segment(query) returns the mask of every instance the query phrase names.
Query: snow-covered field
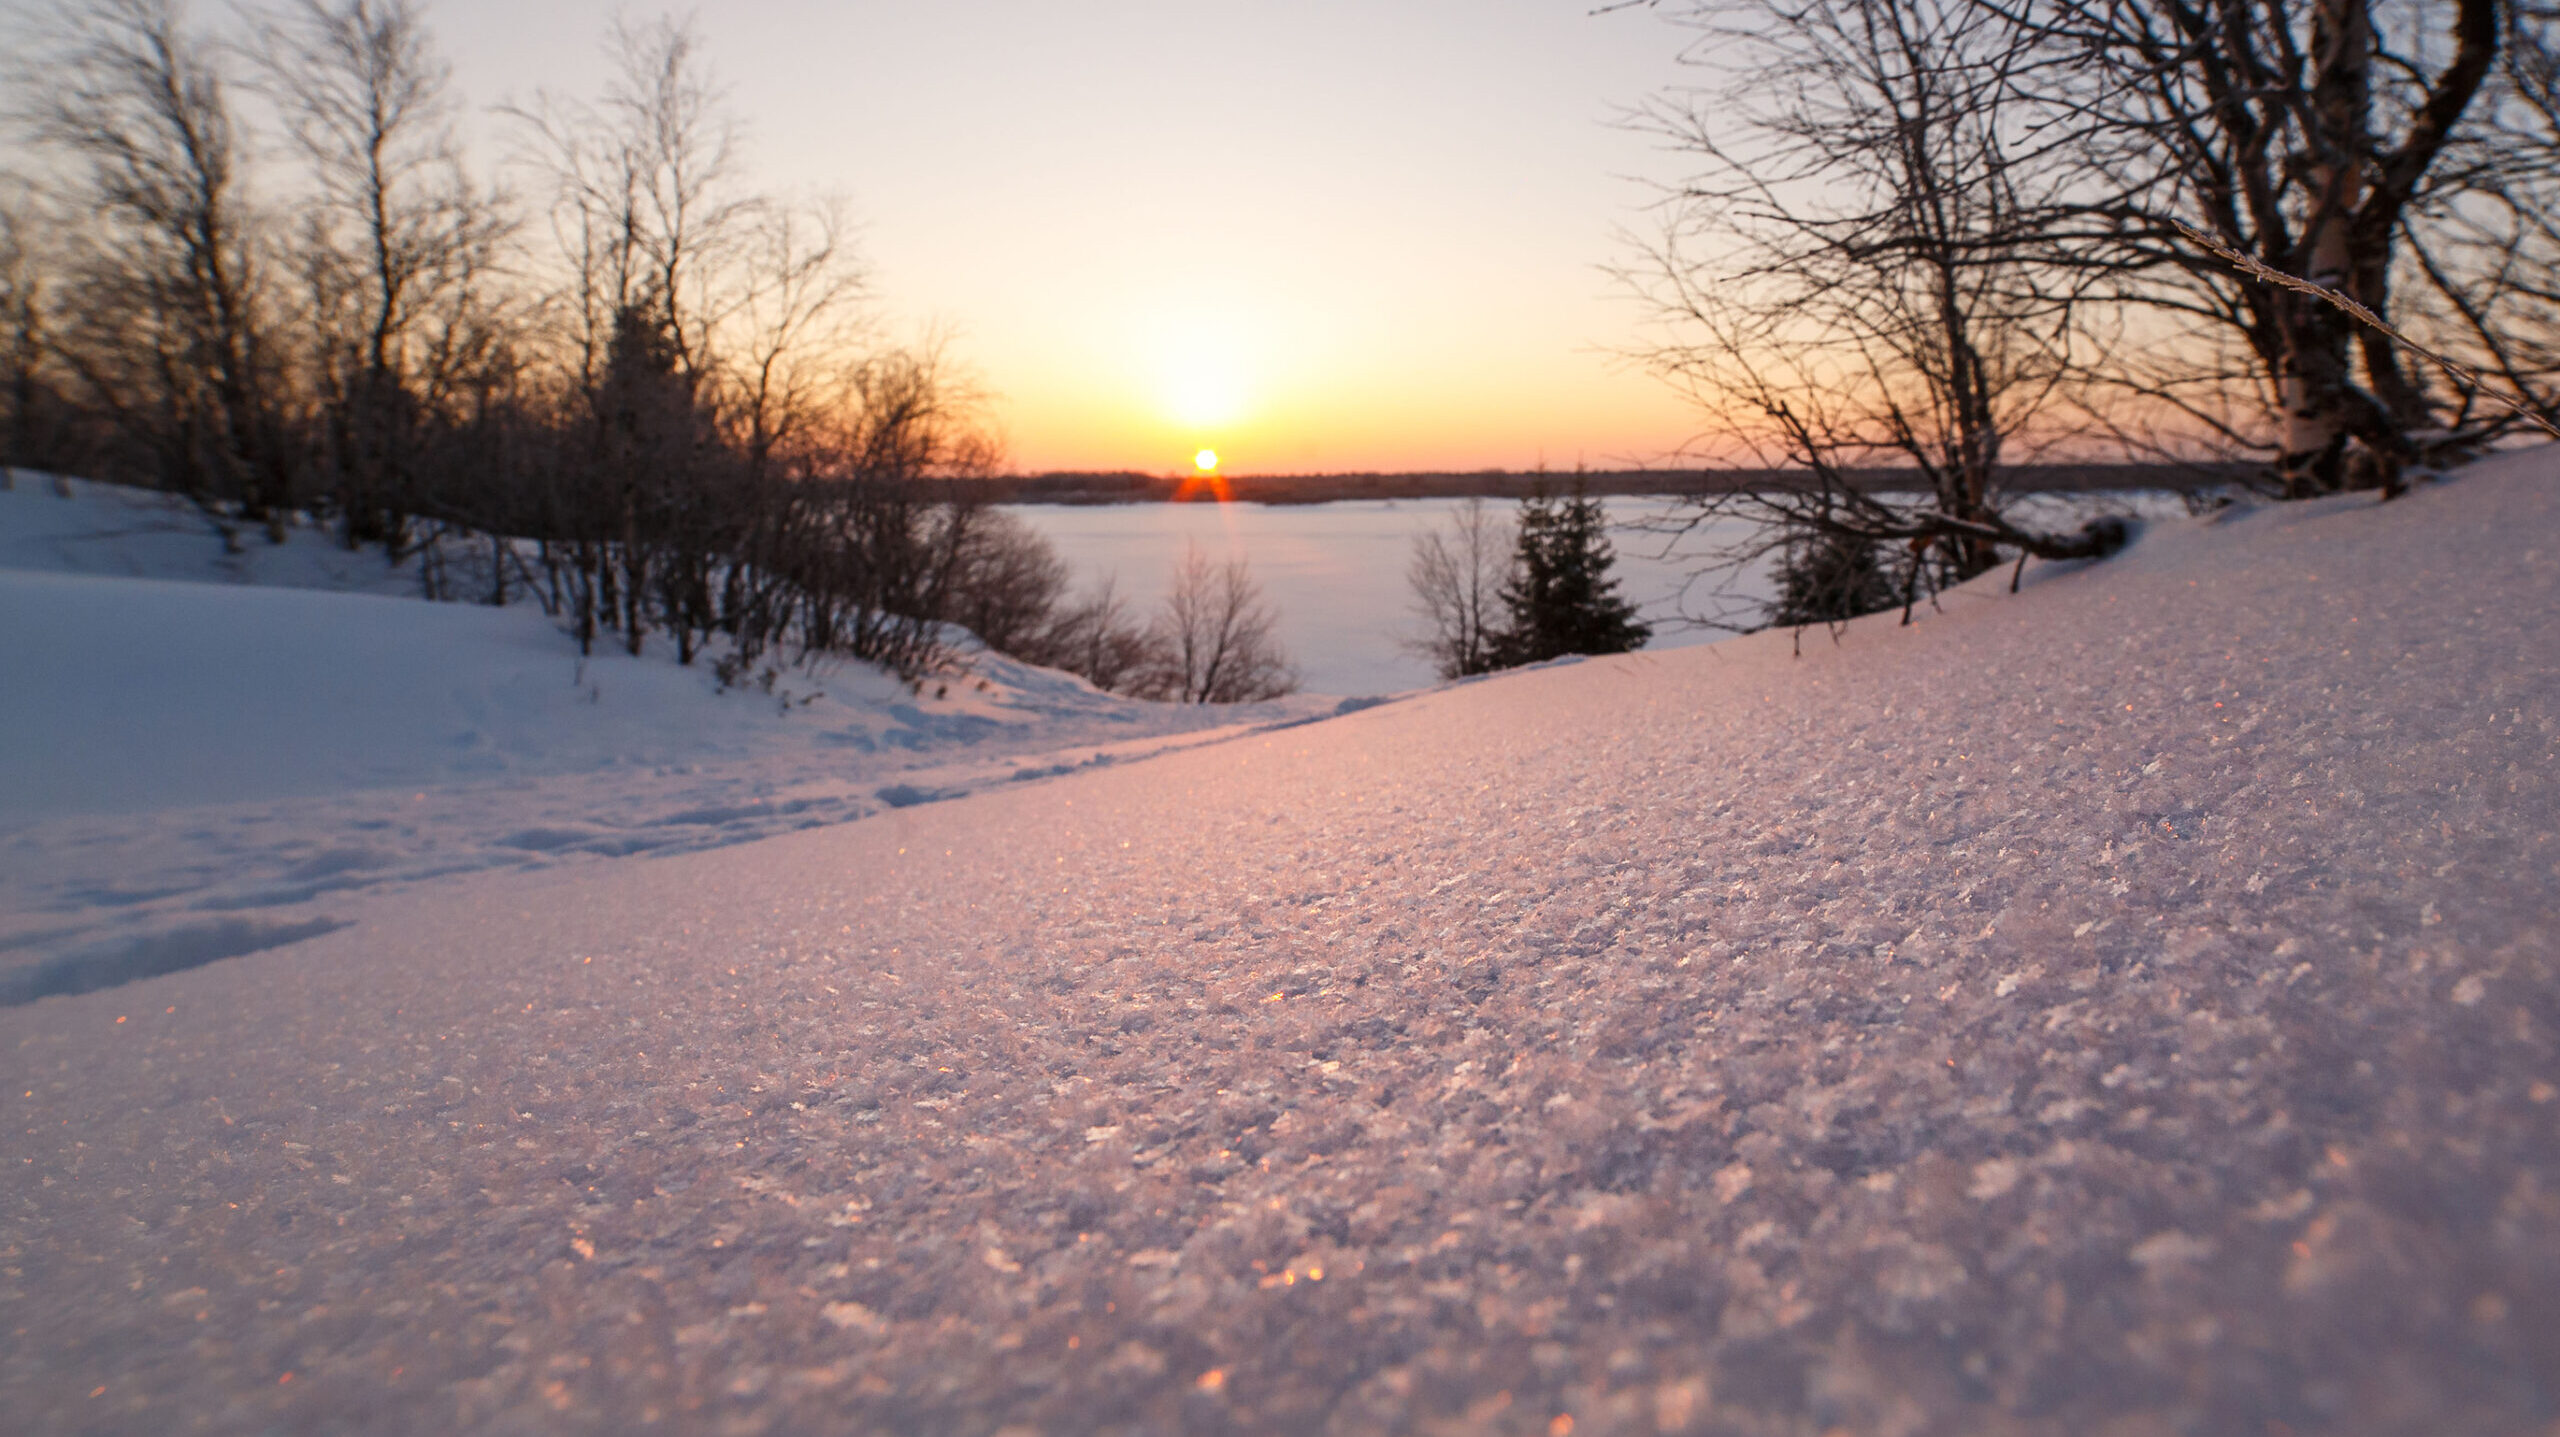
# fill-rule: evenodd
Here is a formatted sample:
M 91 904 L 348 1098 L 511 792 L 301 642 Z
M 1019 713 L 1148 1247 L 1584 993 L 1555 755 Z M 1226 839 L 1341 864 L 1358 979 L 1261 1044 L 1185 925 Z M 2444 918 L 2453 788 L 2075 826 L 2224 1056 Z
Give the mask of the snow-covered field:
M 1414 536 L 1447 522 L 1463 501 L 1422 499 L 1297 505 L 1226 504 L 1026 505 L 1011 508 L 1055 545 L 1083 584 L 1109 574 L 1141 613 L 1159 603 L 1188 544 L 1217 558 L 1242 557 L 1248 564 L 1277 616 L 1277 634 L 1312 690 L 1345 694 L 1391 693 L 1429 686 L 1437 680 L 1430 661 L 1408 647 L 1422 624 L 1412 609 L 1408 573 Z M 1682 591 L 1693 567 L 1654 536 L 1621 531 L 1615 538 L 1619 590 L 1658 631 L 1654 649 L 1711 641 L 1724 633 L 1680 626 Z M 1615 500 L 1609 505 L 1613 522 L 1623 524 L 1668 513 L 1668 503 Z M 1494 513 L 1508 520 L 1512 504 L 1489 500 Z
M 721 691 L 707 664 L 679 667 L 663 643 L 638 661 L 611 650 L 586 661 L 538 608 L 419 603 L 416 577 L 303 529 L 279 547 L 252 531 L 231 551 L 191 506 L 139 491 L 27 476 L 0 492 L 0 1000 L 256 947 L 334 925 L 333 904 L 358 891 L 461 873 L 729 844 L 1331 713 L 1342 700 L 1316 696 L 1223 710 L 1128 702 L 1063 676 L 981 653 L 967 675 L 916 690 L 861 665 L 785 675 L 773 690 Z
M 1626 656 L 1495 678 L 1332 719 L 704 851 L 347 890 L 325 935 L 142 982 L 0 1010 L 11 1143 L 0 1183 L 0 1406 L 33 1431 L 1896 1433 L 2551 1433 L 2560 1398 L 2560 450 L 2497 459 L 2387 506 L 2360 497 L 2155 526 L 2123 557 L 1962 590 L 1920 621 Z M 16 665 L 24 599 L 0 598 Z M 167 770 L 221 755 L 124 755 Z
M 1464 500 L 1409 499 L 1300 505 L 1229 504 L 1023 505 L 1012 510 L 1053 542 L 1083 584 L 1116 574 L 1121 591 L 1141 613 L 1158 602 L 1187 546 L 1246 560 L 1277 614 L 1279 636 L 1314 692 L 1380 695 L 1429 686 L 1436 680 L 1431 664 L 1408 647 L 1418 628 L 1407 578 L 1414 536 L 1447 523 Z M 1647 650 L 1658 651 L 1720 640 L 1728 632 L 1689 622 L 1699 616 L 1756 614 L 1773 592 L 1764 571 L 1700 578 L 1700 554 L 1743 537 L 1750 526 L 1734 519 L 1675 534 L 1684 509 L 1677 499 L 1620 497 L 1604 501 L 1612 526 L 1619 591 L 1655 630 Z M 2183 501 L 2165 490 L 2029 498 L 2019 507 L 2030 519 L 2068 530 L 2101 510 L 2153 520 L 2184 516 Z M 1507 501 L 1488 501 L 1506 521 L 1515 507 Z

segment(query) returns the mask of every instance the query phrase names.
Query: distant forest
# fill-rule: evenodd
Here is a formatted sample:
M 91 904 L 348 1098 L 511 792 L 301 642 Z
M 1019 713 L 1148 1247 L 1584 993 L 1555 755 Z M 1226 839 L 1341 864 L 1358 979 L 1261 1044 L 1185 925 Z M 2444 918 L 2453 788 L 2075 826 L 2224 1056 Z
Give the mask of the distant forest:
M 1601 497 L 1721 495 L 1788 488 L 1804 481 L 1801 469 L 1704 468 L 1571 471 L 1370 472 L 1223 476 L 1214 488 L 1195 476 L 1146 474 L 1128 471 L 972 476 L 957 485 L 990 503 L 1094 504 L 1231 500 L 1269 504 L 1305 504 L 1385 499 L 1558 497 L 1578 491 Z M 2246 481 L 2261 467 L 2247 462 L 2201 460 L 2188 462 L 2011 465 L 2005 472 L 2011 493 L 2092 493 L 2149 490 L 2193 491 Z M 1852 471 L 1849 478 L 1866 492 L 1918 494 L 1931 490 L 1930 476 L 1915 467 L 1878 467 Z

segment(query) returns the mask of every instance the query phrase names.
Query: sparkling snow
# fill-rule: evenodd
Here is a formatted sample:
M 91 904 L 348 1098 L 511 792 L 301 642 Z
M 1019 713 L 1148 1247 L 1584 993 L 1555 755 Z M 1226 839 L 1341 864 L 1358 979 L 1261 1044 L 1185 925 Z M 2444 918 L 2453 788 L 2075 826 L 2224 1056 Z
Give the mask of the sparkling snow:
M 121 987 L 0 1010 L 13 1138 L 0 1209 L 0 1399 L 41 1431 L 1995 1433 L 2547 1432 L 2560 1381 L 2560 450 L 2496 459 L 2387 506 L 2361 497 L 2155 525 L 2126 556 L 1964 589 L 1920 621 L 1610 658 L 1460 685 L 1368 711 L 706 852 L 446 879 L 350 895 L 325 936 Z

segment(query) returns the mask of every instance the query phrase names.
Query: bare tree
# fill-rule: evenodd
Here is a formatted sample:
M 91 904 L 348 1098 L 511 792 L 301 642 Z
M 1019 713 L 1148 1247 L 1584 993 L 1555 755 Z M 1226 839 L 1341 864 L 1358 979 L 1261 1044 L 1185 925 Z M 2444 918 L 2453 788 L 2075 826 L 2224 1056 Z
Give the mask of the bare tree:
M 1075 673 L 1105 692 L 1129 692 L 1168 667 L 1155 632 L 1132 615 L 1113 575 L 1106 575 L 1091 591 L 1053 611 L 1049 623 L 1034 645 L 1020 655 L 1025 660 Z
M 51 275 L 39 251 L 43 227 L 23 195 L 0 195 L 0 466 L 58 467 L 76 461 L 69 411 L 58 390 L 59 377 L 51 357 Z
M 964 541 L 946 617 L 967 629 L 990 649 L 1037 662 L 1049 628 L 1068 585 L 1068 568 L 1051 543 L 1027 522 L 1005 511 L 990 508 L 977 511 Z
M 600 101 L 590 103 L 543 95 L 513 112 L 525 128 L 529 158 L 551 183 L 550 226 L 569 270 L 558 302 L 583 376 L 600 371 L 619 314 L 635 305 L 651 305 L 665 315 L 680 363 L 689 370 L 707 369 L 713 333 L 740 301 L 727 267 L 759 202 L 740 189 L 740 135 L 690 24 L 663 19 L 643 28 L 617 22 L 607 40 L 614 75 Z
M 807 654 L 836 653 L 878 662 L 912 678 L 957 657 L 944 623 L 970 607 L 968 590 L 989 541 L 981 537 L 1004 522 L 983 506 L 957 497 L 949 479 L 984 474 L 999 453 L 980 422 L 979 396 L 950 366 L 938 344 L 868 356 L 845 373 L 841 398 L 762 475 L 753 475 L 738 506 L 747 527 L 729 550 L 720 622 L 748 661 L 779 645 Z
M 71 163 L 64 205 L 86 219 L 69 265 L 65 311 L 76 319 L 59 348 L 73 357 L 83 397 L 147 443 L 159 483 L 209 503 L 238 503 L 249 516 L 278 525 L 295 497 L 283 430 L 281 379 L 271 334 L 265 258 L 245 193 L 243 144 L 217 49 L 188 26 L 176 0 L 80 0 L 62 12 L 18 66 L 19 120 L 32 139 Z
M 414 468 L 422 455 L 421 428 L 431 414 L 451 406 L 492 340 L 490 278 L 506 228 L 502 198 L 473 184 L 453 136 L 449 76 L 410 0 L 302 0 L 258 23 L 255 55 L 313 187 L 300 239 L 320 407 L 318 467 L 338 506 L 346 543 L 388 542 L 397 553 L 408 513 L 422 498 Z
M 2268 270 L 2347 299 L 2387 322 L 2408 260 L 2447 296 L 2462 290 L 2435 221 L 2516 202 L 2517 166 L 2478 143 L 2503 35 L 2501 0 L 2245 0 L 2206 6 L 2179 0 L 1984 0 L 2014 33 L 2038 40 L 2046 62 L 2033 86 L 2050 134 L 2081 160 L 2081 200 L 2062 236 L 2082 266 L 2119 277 L 2111 297 L 2211 331 L 2150 376 L 2147 392 L 2235 441 L 2271 447 L 2282 492 L 2298 496 L 2357 486 L 2396 489 L 2402 466 L 2475 445 L 2510 419 L 2444 432 L 2445 409 L 2387 335 L 2313 292 L 2264 277 Z M 2231 403 L 2234 386 L 2256 397 Z
M 1407 573 L 1414 607 L 1426 630 L 1407 644 L 1412 651 L 1431 660 L 1444 681 L 1491 671 L 1502 627 L 1503 596 L 1515 559 L 1513 531 L 1481 497 L 1467 499 L 1443 526 L 1435 526 L 1415 536 Z
M 1153 631 L 1161 669 L 1132 690 L 1143 696 L 1188 703 L 1237 703 L 1274 698 L 1295 691 L 1299 679 L 1276 640 L 1276 619 L 1241 557 L 1214 566 L 1195 544 L 1188 547 Z
M 2438 410 L 2444 431 L 2457 436 L 2493 428 L 2500 409 L 2547 430 L 2560 423 L 2560 136 L 2560 7 L 2534 0 L 2506 4 L 2499 70 L 2474 101 L 2436 179 L 2413 198 L 2403 236 L 2408 265 L 2416 277 L 2401 284 L 2422 302 L 2403 305 L 2400 321 L 2471 372 L 2456 379 L 2451 404 Z M 2480 414 L 2484 397 L 2493 412 Z
M 2108 533 L 2051 534 L 2011 520 L 2001 482 L 2013 449 L 2032 438 L 2080 361 L 2082 276 L 2055 261 L 2045 229 L 2068 173 L 2031 139 L 2012 101 L 2036 42 L 1969 0 L 1834 0 L 1802 7 L 1771 0 L 1704 0 L 1681 13 L 1703 31 L 1730 79 L 1721 88 L 1657 104 L 1638 121 L 1699 163 L 1698 173 L 1667 198 L 1665 231 L 1630 278 L 1672 326 L 1648 358 L 1712 418 L 1731 459 L 1799 477 L 1707 500 L 1671 527 L 1712 533 L 1728 517 L 1746 521 L 1708 562 L 1751 569 L 1819 535 L 1854 549 L 1885 545 L 1903 555 L 1902 591 L 1961 580 L 1992 567 L 2003 550 L 2066 558 L 2104 551 Z M 1755 606 L 1697 617 L 1748 628 L 1762 617 Z M 1878 469 L 1904 471 L 1911 494 L 1880 494 Z
M 738 187 L 737 130 L 689 26 L 665 20 L 641 29 L 617 22 L 608 35 L 613 74 L 601 99 L 591 104 L 544 95 L 519 111 L 531 158 L 549 181 L 551 226 L 565 268 L 546 308 L 554 318 L 566 389 L 587 413 L 592 439 L 583 461 L 562 465 L 555 482 L 561 514 L 554 520 L 572 569 L 582 643 L 592 639 L 595 612 L 621 630 L 625 646 L 637 654 L 652 622 L 667 623 L 688 661 L 700 626 L 711 622 L 722 535 L 735 507 L 716 492 L 735 477 L 720 441 L 714 331 L 734 302 L 729 266 L 755 201 Z
M 829 379 L 840 374 L 864 322 L 858 306 L 867 291 L 866 275 L 849 242 L 841 205 L 831 200 L 805 209 L 763 200 L 743 217 L 736 302 L 726 327 L 733 333 L 714 362 L 723 406 L 753 473 L 765 474 L 777 446 L 790 443 L 819 418 L 831 401 Z M 924 348 L 939 355 L 941 343 L 930 339 Z

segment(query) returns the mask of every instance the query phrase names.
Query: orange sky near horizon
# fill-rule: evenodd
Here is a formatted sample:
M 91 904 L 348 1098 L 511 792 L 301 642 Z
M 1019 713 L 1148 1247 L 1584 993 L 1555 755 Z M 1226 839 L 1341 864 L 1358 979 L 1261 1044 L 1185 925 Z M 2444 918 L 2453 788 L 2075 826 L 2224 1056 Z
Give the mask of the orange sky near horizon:
M 1215 448 L 1225 474 L 1314 473 L 1642 467 L 1667 462 L 1697 426 L 1696 412 L 1654 381 L 1596 353 L 1572 353 L 1564 364 L 1457 354 L 1426 331 L 1383 356 L 1238 344 L 1231 351 L 1132 341 L 1092 348 L 1093 367 L 1000 398 L 993 411 L 1005 431 L 1008 466 L 1026 472 L 1057 470 L 1168 472 L 1186 470 L 1198 449 Z
M 1208 446 L 1228 473 L 1636 467 L 1665 462 L 1695 434 L 1698 416 L 1665 386 L 1618 356 L 1641 341 L 1641 313 L 1610 277 L 1653 192 L 1632 176 L 1677 174 L 1612 117 L 1680 79 L 1683 33 L 1642 10 L 1595 16 L 1586 0 L 1078 0 L 984 0 L 966 7 L 808 0 L 736 0 L 695 15 L 706 52 L 745 128 L 756 182 L 788 194 L 842 194 L 850 203 L 891 332 L 948 334 L 951 358 L 982 387 L 1010 469 L 1181 472 Z M 488 107 L 533 93 L 595 94 L 611 0 L 428 0 L 427 14 L 474 116 L 475 150 L 499 154 L 506 134 Z

